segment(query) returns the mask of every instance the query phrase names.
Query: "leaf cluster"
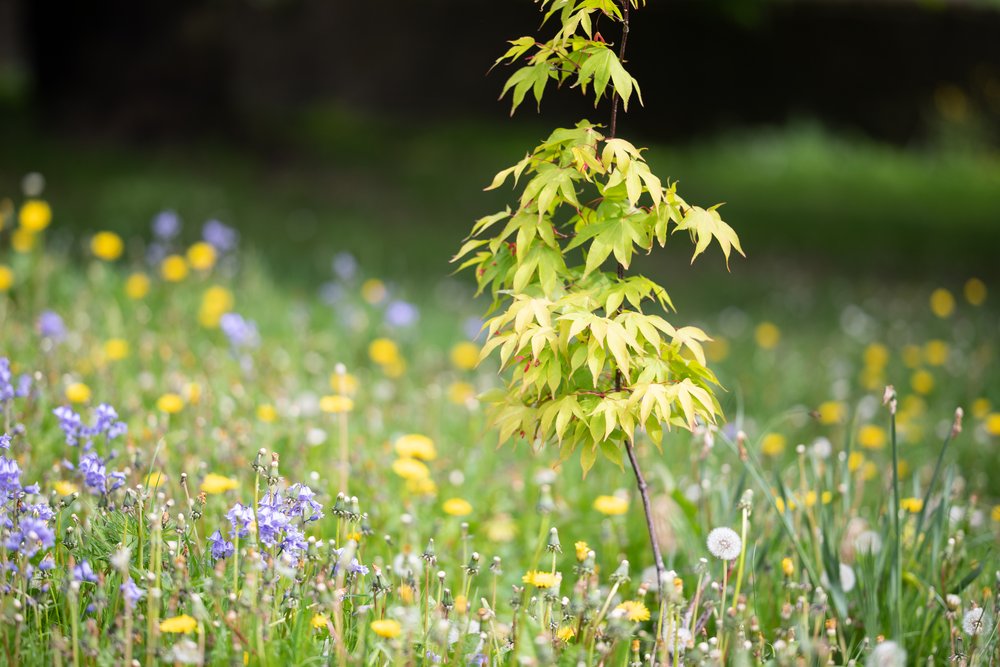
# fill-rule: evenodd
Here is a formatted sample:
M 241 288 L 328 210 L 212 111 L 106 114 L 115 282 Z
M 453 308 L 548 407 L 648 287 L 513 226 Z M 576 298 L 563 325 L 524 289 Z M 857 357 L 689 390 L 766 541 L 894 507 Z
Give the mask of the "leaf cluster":
M 599 451 L 621 465 L 620 443 L 641 427 L 658 446 L 666 428 L 692 429 L 698 421 L 714 422 L 721 409 L 714 393 L 718 380 L 707 366 L 702 344 L 711 339 L 697 327 L 674 325 L 664 317 L 673 307 L 665 288 L 643 275 L 624 275 L 637 252 L 649 253 L 678 231 L 688 231 L 695 246 L 692 261 L 716 240 L 728 262 L 731 251 L 743 252 L 735 232 L 721 219 L 716 206 L 707 209 L 687 204 L 676 191 L 676 183 L 666 184 L 652 172 L 640 149 L 622 138 L 605 136 L 600 126 L 582 120 L 573 128 L 559 128 L 520 161 L 498 173 L 486 189 L 499 188 L 510 180 L 519 191 L 517 205 L 479 219 L 453 261 L 475 272 L 479 294 L 488 290 L 493 297 L 481 359 L 498 350 L 502 369 L 509 377 L 505 388 L 485 396 L 502 443 L 517 434 L 539 444 L 558 442 L 562 460 L 580 448 L 583 471 L 593 466 Z M 539 102 L 547 82 L 572 80 L 585 91 L 591 83 L 596 102 L 609 91 L 625 104 L 638 85 L 593 27 L 596 15 L 621 20 L 621 10 L 612 0 L 545 0 L 546 20 L 558 14 L 562 26 L 553 39 L 541 44 L 530 38 L 519 38 L 498 62 L 514 61 L 533 50 L 525 65 L 511 76 L 503 91 L 512 90 L 515 109 L 530 87 Z

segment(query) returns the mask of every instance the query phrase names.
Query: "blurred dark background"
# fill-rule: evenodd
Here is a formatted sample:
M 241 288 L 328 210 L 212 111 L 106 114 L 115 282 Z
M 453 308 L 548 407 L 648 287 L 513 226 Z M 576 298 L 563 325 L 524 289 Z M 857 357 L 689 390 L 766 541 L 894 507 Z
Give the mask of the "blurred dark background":
M 512 121 L 497 94 L 509 71 L 487 71 L 509 38 L 539 33 L 539 8 L 528 0 L 391 0 L 375 3 L 334 0 L 253 0 L 77 3 L 54 0 L 0 0 L 0 105 L 4 147 L 0 170 L 5 193 L 15 191 L 21 174 L 34 168 L 47 172 L 52 196 L 77 224 L 143 228 L 158 208 L 177 208 L 183 216 L 223 216 L 264 243 L 286 244 L 294 252 L 365 243 L 356 226 L 377 221 L 411 249 L 420 262 L 440 260 L 447 254 L 433 248 L 421 255 L 421 240 L 440 231 L 458 239 L 471 220 L 504 200 L 478 191 L 494 172 L 517 159 L 551 128 L 585 117 L 604 122 L 607 108 L 592 109 L 575 90 L 549 91 L 540 115 L 529 102 Z M 701 197 L 729 202 L 729 217 L 756 256 L 783 258 L 816 267 L 923 272 L 995 272 L 1000 222 L 1000 5 L 990 1 L 885 1 L 652 0 L 634 15 L 627 60 L 644 93 L 645 107 L 630 108 L 623 131 L 650 146 L 649 160 Z M 356 252 L 388 265 L 391 251 L 361 247 Z M 609 42 L 619 37 L 607 24 Z

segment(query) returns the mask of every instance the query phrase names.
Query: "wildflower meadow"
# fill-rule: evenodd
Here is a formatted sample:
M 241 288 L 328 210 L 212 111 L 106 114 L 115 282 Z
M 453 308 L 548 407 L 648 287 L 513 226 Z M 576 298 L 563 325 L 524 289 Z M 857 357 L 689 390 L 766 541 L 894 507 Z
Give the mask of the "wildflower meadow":
M 627 105 L 640 104 L 640 85 L 626 72 L 625 38 L 643 3 L 544 0 L 546 37 L 514 39 L 499 64 L 512 63 L 504 90 L 516 108 L 530 96 L 586 93 L 604 101 L 612 116 L 552 131 L 537 148 L 509 150 L 510 167 L 482 184 L 512 194 L 504 209 L 478 220 L 469 239 L 434 240 L 456 258 L 411 281 L 388 278 L 348 246 L 331 251 L 322 276 L 305 287 L 289 285 L 266 259 L 269 248 L 244 238 L 237 220 L 197 218 L 181 207 L 150 211 L 128 234 L 94 221 L 68 223 L 43 174 L 25 174 L 19 191 L 0 193 L 0 659 L 7 665 L 624 665 L 992 665 L 998 661 L 1000 380 L 995 372 L 998 317 L 993 288 L 975 274 L 939 284 L 849 284 L 808 301 L 790 284 L 764 308 L 747 308 L 735 298 L 698 304 L 699 285 L 686 265 L 657 283 L 636 257 L 688 242 L 682 262 L 745 263 L 739 222 L 681 198 L 677 182 L 654 176 L 639 147 L 620 137 Z

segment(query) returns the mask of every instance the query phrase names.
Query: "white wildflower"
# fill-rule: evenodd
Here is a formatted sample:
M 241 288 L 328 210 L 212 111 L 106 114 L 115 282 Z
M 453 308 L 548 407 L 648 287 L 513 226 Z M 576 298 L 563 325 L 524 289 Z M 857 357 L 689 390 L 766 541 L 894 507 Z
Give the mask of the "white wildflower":
M 740 536 L 733 530 L 727 527 L 720 527 L 712 530 L 709 534 L 707 540 L 707 545 L 708 549 L 713 556 L 725 561 L 730 561 L 736 559 L 740 554 L 742 547 L 742 542 Z
M 984 615 L 984 608 L 981 607 L 972 609 L 965 614 L 963 618 L 962 625 L 963 631 L 970 636 L 976 636 L 982 633 L 983 629 L 989 624 L 989 618 Z
M 866 663 L 867 667 L 903 667 L 906 663 L 906 651 L 894 641 L 883 641 L 876 646 L 869 656 Z

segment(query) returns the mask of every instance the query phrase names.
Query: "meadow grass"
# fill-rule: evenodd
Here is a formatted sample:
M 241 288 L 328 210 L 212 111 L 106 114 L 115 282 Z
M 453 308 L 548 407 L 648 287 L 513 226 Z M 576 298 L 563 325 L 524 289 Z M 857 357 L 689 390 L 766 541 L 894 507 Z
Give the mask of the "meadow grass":
M 41 221 L 19 196 L 0 230 L 0 358 L 3 431 L 12 437 L 0 455 L 3 654 L 9 664 L 595 664 L 845 664 L 988 663 L 996 658 L 998 483 L 994 476 L 1000 417 L 994 360 L 997 317 L 988 285 L 970 274 L 939 285 L 861 287 L 846 279 L 820 298 L 805 284 L 792 284 L 749 305 L 739 295 L 762 287 L 742 284 L 693 316 L 719 335 L 707 350 L 722 382 L 727 423 L 667 437 L 664 452 L 638 438 L 670 576 L 667 599 L 659 600 L 634 481 L 626 468 L 599 467 L 582 480 L 576 459 L 558 465 L 556 449 L 519 440 L 499 449 L 475 396 L 497 383 L 491 359 L 475 366 L 479 308 L 461 279 L 421 277 L 410 283 L 344 253 L 288 282 L 264 258 L 269 231 L 233 243 L 224 230 L 190 225 L 173 238 L 163 217 L 155 239 L 144 212 L 154 199 L 126 179 L 99 197 L 109 212 L 121 196 L 124 241 L 93 233 L 113 225 L 108 217 L 83 214 L 64 226 L 58 197 L 48 229 L 24 232 Z M 160 198 L 189 182 L 186 175 L 172 185 L 149 183 Z M 187 220 L 204 212 L 187 200 L 177 207 Z

